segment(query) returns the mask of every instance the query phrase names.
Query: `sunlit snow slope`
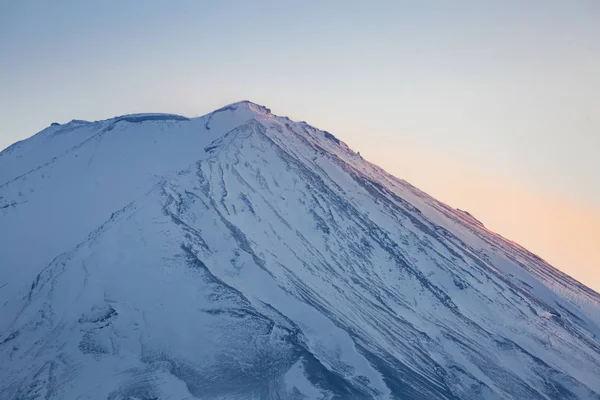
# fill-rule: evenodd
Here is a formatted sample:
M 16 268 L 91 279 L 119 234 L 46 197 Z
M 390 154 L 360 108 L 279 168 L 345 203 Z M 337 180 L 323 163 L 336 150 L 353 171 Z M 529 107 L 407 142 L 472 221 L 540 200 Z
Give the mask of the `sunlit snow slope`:
M 523 248 L 492 233 L 468 213 L 450 208 L 366 161 L 330 133 L 272 114 L 267 108 L 242 101 L 196 119 L 164 114 L 129 115 L 98 122 L 75 121 L 52 126 L 0 153 L 0 395 L 2 399 L 455 399 L 600 399 L 600 295 L 557 270 Z

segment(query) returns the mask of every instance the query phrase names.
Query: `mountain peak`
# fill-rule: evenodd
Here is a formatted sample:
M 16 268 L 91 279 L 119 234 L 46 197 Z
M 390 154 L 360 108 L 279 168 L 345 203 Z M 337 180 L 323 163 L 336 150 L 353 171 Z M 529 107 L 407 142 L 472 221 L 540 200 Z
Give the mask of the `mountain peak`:
M 225 133 L 250 119 L 269 119 L 273 117 L 269 109 L 263 106 L 245 100 L 226 105 L 200 118 L 205 121 L 204 124 L 205 129 L 209 131 L 214 131 L 213 127 L 217 126 L 217 130 L 223 131 Z
M 484 228 L 472 215 L 450 208 L 359 157 L 331 133 L 272 114 L 266 107 L 244 99 L 194 119 L 164 114 L 126 115 L 103 121 L 54 126 L 47 133 L 25 140 L 0 156 L 0 392 L 3 398 L 275 398 L 448 399 L 600 399 L 600 296 L 521 248 Z
M 224 106 L 216 110 L 211 113 L 212 114 L 223 111 L 229 110 L 234 111 L 242 109 L 249 110 L 262 115 L 270 115 L 272 110 L 262 105 L 252 102 L 248 100 L 240 100 L 242 101 L 235 102 Z

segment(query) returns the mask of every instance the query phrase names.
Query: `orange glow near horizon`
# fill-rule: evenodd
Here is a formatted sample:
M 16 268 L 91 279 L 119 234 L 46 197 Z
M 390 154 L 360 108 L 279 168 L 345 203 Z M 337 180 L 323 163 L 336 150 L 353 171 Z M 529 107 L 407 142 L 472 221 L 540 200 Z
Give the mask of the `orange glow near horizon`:
M 407 156 L 389 149 L 381 151 L 370 160 L 379 163 L 389 172 L 405 180 L 450 206 L 466 210 L 483 222 L 487 228 L 521 245 L 544 259 L 552 265 L 600 293 L 600 210 L 575 199 L 565 198 L 549 190 L 482 171 L 477 171 L 443 157 L 413 153 Z

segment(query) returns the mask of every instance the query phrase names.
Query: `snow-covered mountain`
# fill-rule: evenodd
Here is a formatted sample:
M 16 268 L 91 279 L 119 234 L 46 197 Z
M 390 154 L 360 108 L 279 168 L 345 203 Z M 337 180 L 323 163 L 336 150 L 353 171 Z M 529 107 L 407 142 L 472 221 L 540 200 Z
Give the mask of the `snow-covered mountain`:
M 98 122 L 75 121 L 54 125 L 0 153 L 0 398 L 5 399 L 330 399 L 600 399 L 600 295 L 557 270 L 523 248 L 489 231 L 469 213 L 451 208 L 370 163 L 330 133 L 273 114 L 265 107 L 242 101 L 194 119 L 164 114 L 129 115 Z

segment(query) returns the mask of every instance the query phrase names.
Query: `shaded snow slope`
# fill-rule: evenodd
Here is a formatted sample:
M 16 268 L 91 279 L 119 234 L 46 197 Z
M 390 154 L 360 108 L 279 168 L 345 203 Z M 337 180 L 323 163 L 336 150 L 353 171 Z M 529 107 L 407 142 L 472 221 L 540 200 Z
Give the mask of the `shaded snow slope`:
M 489 231 L 470 214 L 447 206 L 362 159 L 335 136 L 304 123 L 273 115 L 267 108 L 242 101 L 196 119 L 164 114 L 141 114 L 92 123 L 77 121 L 50 128 L 0 153 L 0 391 L 2 398 L 192 399 L 261 398 L 536 399 L 600 399 L 600 296 L 519 246 Z

